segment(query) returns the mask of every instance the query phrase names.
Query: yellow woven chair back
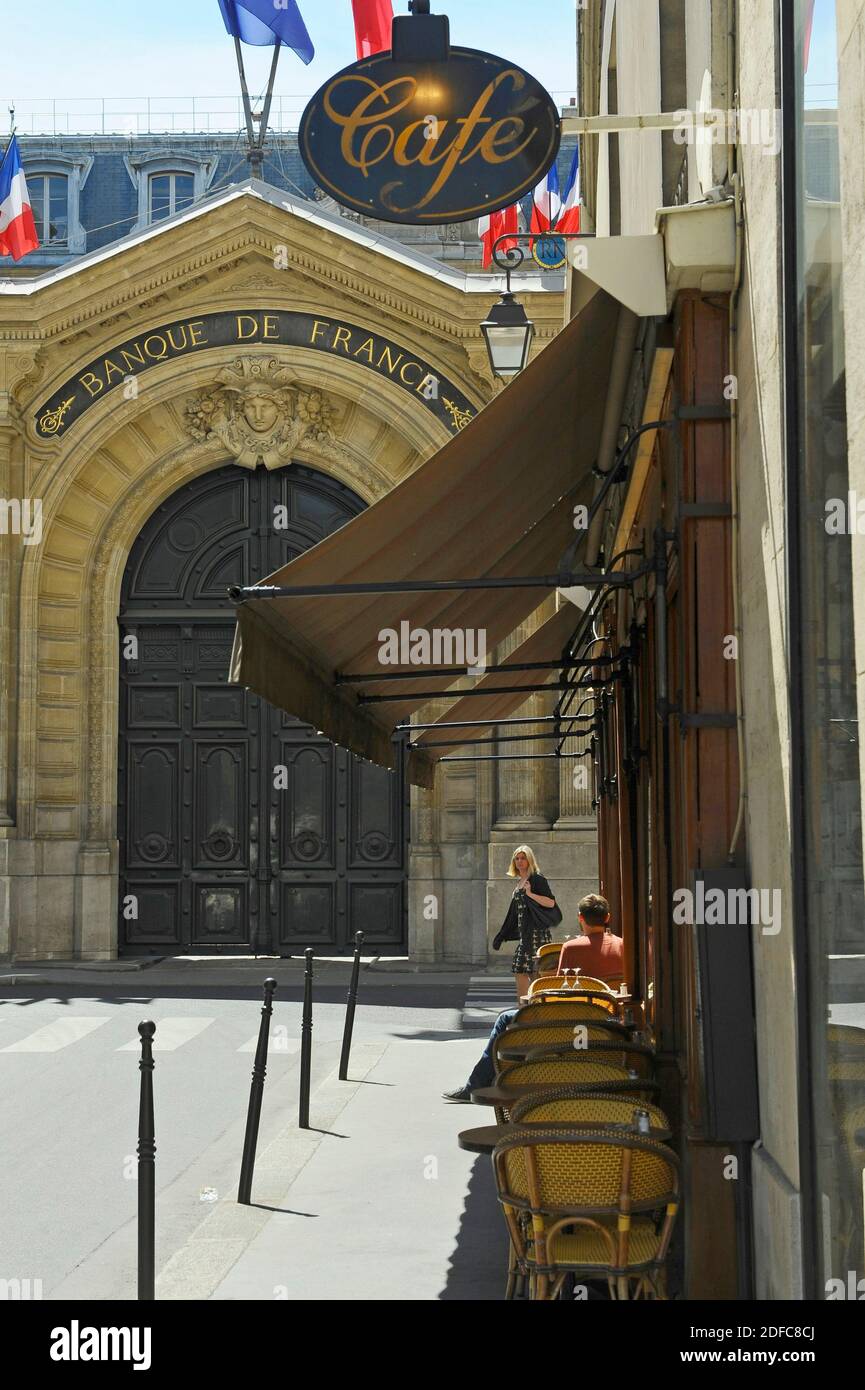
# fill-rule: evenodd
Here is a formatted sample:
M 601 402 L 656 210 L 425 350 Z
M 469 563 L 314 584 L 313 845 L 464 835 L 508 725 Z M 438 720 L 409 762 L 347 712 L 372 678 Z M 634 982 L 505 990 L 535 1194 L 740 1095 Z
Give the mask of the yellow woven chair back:
M 625 1028 L 618 1019 L 614 1017 L 604 1005 L 593 1001 L 580 998 L 563 998 L 554 997 L 536 999 L 521 1006 L 509 1026 L 535 1025 L 539 1023 L 556 1022 L 560 1025 L 585 1021 L 609 1024 L 616 1028 Z
M 582 1020 L 574 1022 L 565 1020 L 564 1024 L 548 1024 L 533 1026 L 511 1026 L 496 1038 L 491 1051 L 494 1063 L 498 1065 L 500 1051 L 515 1047 L 528 1048 L 547 1046 L 572 1048 L 575 1041 L 575 1028 L 585 1029 L 585 1034 L 580 1034 L 580 1040 L 594 1043 L 608 1048 L 615 1045 L 617 1039 L 604 1028 Z
M 602 993 L 614 993 L 612 987 L 608 982 L 596 977 L 592 977 L 584 974 L 580 974 L 577 979 L 577 987 L 583 990 L 596 990 Z
M 589 1041 L 586 1046 L 574 1047 L 572 1037 L 568 1051 L 560 1053 L 560 1060 L 568 1065 L 598 1062 L 613 1064 L 626 1070 L 634 1070 L 639 1077 L 647 1078 L 651 1076 L 653 1068 L 653 1059 L 651 1055 L 623 1045 L 617 1045 L 613 1040 Z M 493 1057 L 498 1071 L 503 1073 L 522 1063 L 498 1057 L 500 1049 L 496 1048 Z M 543 1058 L 525 1058 L 525 1064 L 537 1062 Z M 552 1048 L 562 1046 L 559 1042 L 547 1044 Z M 501 1049 L 508 1045 L 502 1041 Z
M 576 1095 L 568 1094 L 563 1088 L 562 1093 L 554 1089 L 542 1097 L 527 1096 L 513 1103 L 510 1110 L 510 1119 L 516 1125 L 541 1125 L 545 1122 L 591 1124 L 605 1126 L 609 1124 L 632 1124 L 635 1109 L 642 1109 L 648 1113 L 653 1128 L 670 1130 L 669 1120 L 660 1107 L 639 1099 L 610 1094 Z
M 540 946 L 535 954 L 535 959 L 537 974 L 546 976 L 557 973 L 558 960 L 561 949 L 561 943 L 547 943 Z
M 547 1021 L 563 1023 L 567 1020 L 573 1023 L 595 1021 L 604 1023 L 608 1028 L 627 1033 L 625 1026 L 612 1017 L 609 1007 L 606 1003 L 592 1002 L 577 998 L 557 997 L 528 1004 L 520 1009 L 513 1021 L 513 1025 L 534 1024 Z
M 516 1199 L 519 1204 L 543 1213 L 591 1211 L 595 1215 L 624 1211 L 654 1210 L 678 1201 L 678 1160 L 668 1147 L 646 1136 L 615 1135 L 610 1131 L 585 1131 L 563 1134 L 559 1131 L 515 1128 L 514 1135 L 501 1140 L 493 1153 L 501 1200 Z
M 556 975 L 542 975 L 531 981 L 528 990 L 529 1001 L 540 1001 L 550 997 L 555 1000 L 565 1000 L 569 998 L 576 1002 L 591 1003 L 606 1010 L 611 1014 L 616 1014 L 617 998 L 612 992 L 605 988 L 590 987 L 582 988 L 574 985 L 570 982 L 565 983 L 565 977 Z
M 634 1082 L 627 1069 L 618 1064 L 584 1055 L 576 1062 L 570 1058 L 513 1064 L 500 1074 L 498 1084 L 505 1089 L 538 1083 L 542 1085 L 555 1084 L 572 1084 L 583 1085 L 608 1082 L 619 1083 Z

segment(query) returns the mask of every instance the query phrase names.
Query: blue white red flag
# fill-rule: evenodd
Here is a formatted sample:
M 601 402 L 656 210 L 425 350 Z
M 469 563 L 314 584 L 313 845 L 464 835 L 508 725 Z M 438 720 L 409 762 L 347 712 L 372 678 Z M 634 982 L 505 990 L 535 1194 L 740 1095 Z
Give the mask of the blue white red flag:
M 575 149 L 564 200 L 555 231 L 559 233 L 576 233 L 580 231 L 580 179 L 579 146 Z
M 555 222 L 562 205 L 557 168 L 554 162 L 544 179 L 534 188 L 530 228 L 531 233 L 544 233 L 549 231 Z
M 478 219 L 478 236 L 483 245 L 482 265 L 485 270 L 492 265 L 492 251 L 494 243 L 507 233 L 517 233 L 519 229 L 520 207 L 516 204 Z M 498 250 L 506 252 L 518 244 L 510 239 L 503 242 Z
M 314 56 L 314 48 L 298 7 L 297 0 L 282 0 L 278 5 L 272 0 L 218 0 L 225 26 L 229 34 L 245 43 L 256 46 L 272 46 L 278 41 L 293 50 L 304 63 L 309 64 Z
M 0 167 L 0 255 L 9 255 L 16 261 L 39 247 L 39 242 L 16 137 L 12 135 Z

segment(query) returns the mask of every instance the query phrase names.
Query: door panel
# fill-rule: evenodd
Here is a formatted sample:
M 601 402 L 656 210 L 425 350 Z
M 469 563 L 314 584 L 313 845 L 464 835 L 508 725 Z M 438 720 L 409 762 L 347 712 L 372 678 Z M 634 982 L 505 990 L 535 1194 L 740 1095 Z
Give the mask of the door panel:
M 124 578 L 121 609 L 121 733 L 119 755 L 118 833 L 121 847 L 120 940 L 122 951 L 252 950 L 285 954 L 311 945 L 322 953 L 346 951 L 356 930 L 363 930 L 371 943 L 399 950 L 405 943 L 405 778 L 353 758 L 249 692 L 225 684 L 235 626 L 226 586 L 255 582 L 336 529 L 363 507 L 359 499 L 334 480 L 298 464 L 269 474 L 231 466 L 193 481 L 159 508 L 132 549 Z M 284 507 L 289 526 L 274 529 L 275 508 Z

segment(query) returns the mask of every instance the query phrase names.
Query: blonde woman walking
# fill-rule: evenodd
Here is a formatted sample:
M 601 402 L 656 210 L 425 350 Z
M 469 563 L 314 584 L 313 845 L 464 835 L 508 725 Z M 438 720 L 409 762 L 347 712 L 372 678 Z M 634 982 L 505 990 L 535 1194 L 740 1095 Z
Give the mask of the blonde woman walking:
M 527 993 L 532 973 L 534 954 L 540 946 L 552 940 L 552 928 L 562 923 L 562 915 L 548 882 L 540 872 L 534 853 L 528 845 L 521 845 L 514 851 L 507 875 L 517 881 L 505 920 L 492 945 L 497 952 L 505 941 L 518 941 L 512 964 L 518 1000 Z

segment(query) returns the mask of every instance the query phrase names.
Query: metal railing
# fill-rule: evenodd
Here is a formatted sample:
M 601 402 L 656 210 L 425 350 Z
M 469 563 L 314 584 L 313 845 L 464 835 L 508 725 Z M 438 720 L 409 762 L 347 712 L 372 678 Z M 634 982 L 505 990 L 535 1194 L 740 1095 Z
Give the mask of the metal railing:
M 16 125 L 19 135 L 126 135 L 130 137 L 161 134 L 230 134 L 245 126 L 241 97 L 237 96 L 177 98 L 142 97 L 63 99 L 59 98 L 33 99 L 15 103 Z M 296 132 L 308 95 L 274 95 L 268 128 L 280 132 Z
M 14 101 L 5 97 L 0 104 L 4 110 L 14 104 L 18 134 L 24 135 L 126 135 L 130 137 L 163 134 L 229 134 L 241 129 L 245 124 L 241 94 L 223 96 L 179 97 L 143 97 L 35 98 Z M 297 131 L 301 115 L 312 93 L 274 95 L 269 120 L 269 130 L 286 133 Z M 568 93 L 552 93 L 559 105 L 568 99 Z

